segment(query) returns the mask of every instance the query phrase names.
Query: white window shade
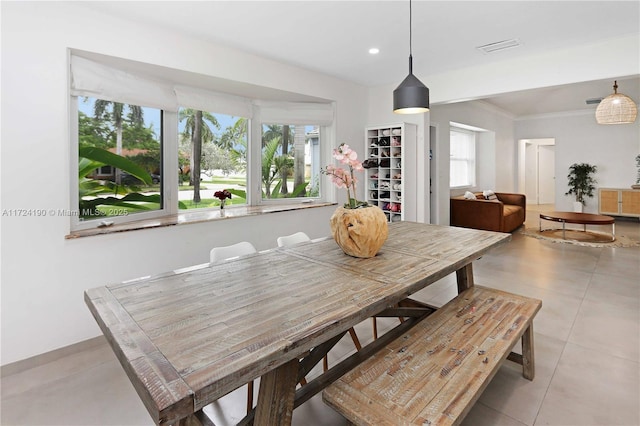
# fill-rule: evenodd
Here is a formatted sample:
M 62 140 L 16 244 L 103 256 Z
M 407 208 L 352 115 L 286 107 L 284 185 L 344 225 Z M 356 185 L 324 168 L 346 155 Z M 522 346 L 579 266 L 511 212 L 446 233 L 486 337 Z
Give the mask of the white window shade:
M 471 131 L 460 129 L 455 127 L 451 127 L 450 132 L 450 187 L 470 187 L 475 185 L 475 133 Z
M 250 100 L 242 97 L 226 94 L 185 86 L 177 86 L 174 88 L 179 106 L 205 111 L 230 115 L 236 117 L 252 118 L 252 105 Z
M 264 123 L 281 123 L 305 125 L 311 124 L 325 126 L 332 125 L 334 117 L 334 110 L 332 104 L 314 103 L 286 102 L 274 102 L 256 101 L 255 103 L 260 109 L 260 120 Z
M 172 85 L 141 75 L 119 69 L 78 56 L 71 55 L 71 94 L 75 96 L 87 96 L 115 102 L 152 107 L 172 111 L 177 111 L 177 100 Z

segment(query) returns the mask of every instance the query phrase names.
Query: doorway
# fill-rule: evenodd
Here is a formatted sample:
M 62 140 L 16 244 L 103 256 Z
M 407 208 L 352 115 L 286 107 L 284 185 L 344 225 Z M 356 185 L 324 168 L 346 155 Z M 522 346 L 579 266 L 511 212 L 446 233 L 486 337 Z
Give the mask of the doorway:
M 519 141 L 519 190 L 526 195 L 528 204 L 555 204 L 555 139 L 551 138 L 545 138 L 543 139 L 524 139 Z

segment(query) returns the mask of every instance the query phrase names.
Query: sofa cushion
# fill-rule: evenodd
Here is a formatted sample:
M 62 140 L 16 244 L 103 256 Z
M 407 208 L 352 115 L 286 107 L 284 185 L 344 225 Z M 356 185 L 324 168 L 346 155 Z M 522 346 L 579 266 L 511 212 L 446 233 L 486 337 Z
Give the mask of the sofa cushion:
M 503 207 L 504 212 L 504 216 L 508 216 L 514 214 L 518 214 L 522 209 L 520 206 L 504 204 Z
M 504 226 L 503 232 L 510 232 L 514 230 L 524 223 L 525 219 L 525 210 L 520 206 L 504 204 Z

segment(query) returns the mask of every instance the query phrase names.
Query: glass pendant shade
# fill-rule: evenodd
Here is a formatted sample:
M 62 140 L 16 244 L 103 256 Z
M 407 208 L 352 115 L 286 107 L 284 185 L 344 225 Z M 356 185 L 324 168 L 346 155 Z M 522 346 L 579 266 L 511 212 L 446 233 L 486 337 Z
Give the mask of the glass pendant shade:
M 614 94 L 608 96 L 600 102 L 596 110 L 596 120 L 598 124 L 629 124 L 634 123 L 637 116 L 637 107 L 634 101 L 629 97 L 623 94 L 617 94 L 617 80 L 614 84 Z

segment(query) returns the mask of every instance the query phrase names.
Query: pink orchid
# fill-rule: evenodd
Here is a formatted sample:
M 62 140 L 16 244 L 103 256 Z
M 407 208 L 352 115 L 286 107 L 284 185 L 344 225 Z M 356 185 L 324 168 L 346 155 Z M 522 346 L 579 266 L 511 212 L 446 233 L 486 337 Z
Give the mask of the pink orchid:
M 331 165 L 326 166 L 326 168 L 321 172 L 331 177 L 332 182 L 339 188 L 347 188 L 348 203 L 344 205 L 347 208 L 353 208 L 360 207 L 366 204 L 351 197 L 351 190 L 355 198 L 357 180 L 354 175 L 354 171 L 360 171 L 364 170 L 362 163 L 357 158 L 357 153 L 346 144 L 343 143 L 337 148 L 333 150 L 333 157 L 341 163 L 348 166 L 348 170 Z

